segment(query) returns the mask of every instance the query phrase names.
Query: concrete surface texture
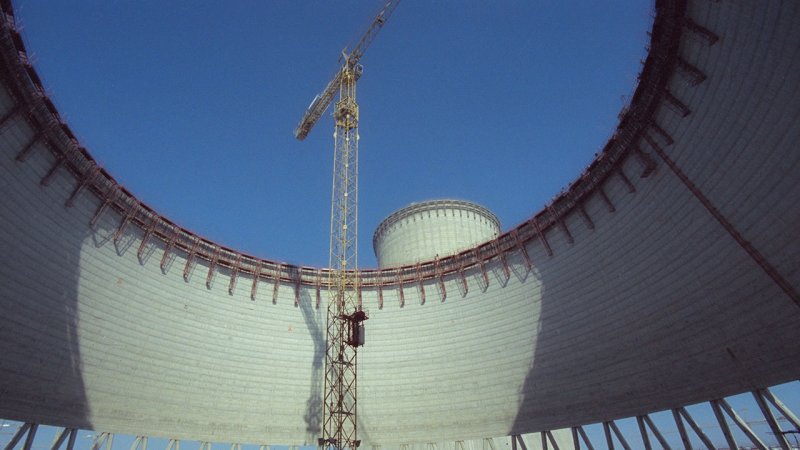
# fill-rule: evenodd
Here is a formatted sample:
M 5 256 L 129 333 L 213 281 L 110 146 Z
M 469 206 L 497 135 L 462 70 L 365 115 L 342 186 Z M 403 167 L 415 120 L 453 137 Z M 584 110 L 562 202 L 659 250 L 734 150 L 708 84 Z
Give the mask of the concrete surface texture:
M 459 200 L 433 200 L 412 204 L 391 214 L 378 225 L 373 237 L 373 246 L 380 268 L 396 267 L 453 255 L 482 243 L 496 238 L 500 233 L 500 223 L 496 216 L 484 207 L 473 203 Z
M 469 265 L 446 259 L 429 276 L 416 278 L 401 270 L 365 271 L 362 301 L 370 316 L 367 346 L 359 353 L 360 435 L 365 445 L 442 442 L 550 430 L 666 409 L 797 379 L 800 374 L 800 242 L 797 225 L 800 221 L 800 2 L 657 1 L 652 44 L 634 98 L 614 137 L 565 195 L 489 246 L 478 247 Z M 275 266 L 205 242 L 155 216 L 96 167 L 45 97 L 10 19 L 0 28 L 0 227 L 0 340 L 5 346 L 0 363 L 0 418 L 123 433 L 222 442 L 303 444 L 316 441 L 320 422 L 318 368 L 323 356 L 325 292 L 305 268 Z M 13 18 L 9 3 L 3 2 L 4 17 Z

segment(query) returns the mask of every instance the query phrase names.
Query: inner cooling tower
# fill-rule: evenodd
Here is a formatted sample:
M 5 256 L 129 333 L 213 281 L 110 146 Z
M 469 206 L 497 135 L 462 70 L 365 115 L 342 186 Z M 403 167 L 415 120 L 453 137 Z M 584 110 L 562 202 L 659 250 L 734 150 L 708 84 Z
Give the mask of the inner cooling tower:
M 500 234 L 500 223 L 496 216 L 486 208 L 475 203 L 459 200 L 443 199 L 415 203 L 396 211 L 383 220 L 376 230 L 373 237 L 373 246 L 380 268 L 395 267 L 452 255 L 481 243 L 492 240 Z

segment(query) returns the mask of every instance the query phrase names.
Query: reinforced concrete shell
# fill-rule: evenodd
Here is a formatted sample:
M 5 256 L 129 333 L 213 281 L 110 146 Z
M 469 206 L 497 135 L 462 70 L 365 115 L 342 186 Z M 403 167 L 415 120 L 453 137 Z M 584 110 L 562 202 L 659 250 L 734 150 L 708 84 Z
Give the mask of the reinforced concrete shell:
M 635 95 L 607 146 L 559 198 L 498 238 L 452 257 L 396 268 L 362 271 L 361 302 L 370 310 L 369 341 L 360 353 L 359 383 L 360 435 L 365 445 L 439 442 L 550 430 L 667 409 L 797 379 L 800 374 L 800 235 L 800 150 L 800 3 L 788 1 L 705 1 L 658 0 L 651 41 Z M 325 270 L 262 260 L 199 238 L 149 209 L 100 168 L 61 120 L 28 61 L 8 0 L 3 0 L 0 30 L 0 340 L 0 418 L 121 433 L 210 441 L 297 444 L 315 442 L 319 427 L 319 368 L 324 351 Z

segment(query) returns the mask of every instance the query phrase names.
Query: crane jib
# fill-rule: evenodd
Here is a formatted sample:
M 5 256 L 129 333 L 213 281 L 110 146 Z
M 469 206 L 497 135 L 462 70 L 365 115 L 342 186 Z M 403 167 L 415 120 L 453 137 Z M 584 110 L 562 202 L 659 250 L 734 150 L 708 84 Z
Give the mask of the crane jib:
M 350 54 L 346 56 L 343 67 L 338 70 L 321 94 L 316 96 L 309 106 L 294 132 L 295 138 L 303 141 L 307 135 L 329 107 L 340 87 L 342 70 L 348 66 L 352 68 L 360 67 L 359 61 L 379 31 L 389 18 L 398 4 L 400 0 L 388 0 Z M 361 70 L 355 70 L 357 78 L 361 74 Z

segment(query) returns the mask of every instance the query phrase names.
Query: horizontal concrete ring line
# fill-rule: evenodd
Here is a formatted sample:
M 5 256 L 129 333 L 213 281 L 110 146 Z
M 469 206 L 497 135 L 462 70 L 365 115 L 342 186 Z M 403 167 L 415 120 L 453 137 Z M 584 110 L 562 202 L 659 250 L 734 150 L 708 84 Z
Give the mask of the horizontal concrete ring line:
M 6 64 L 0 75 L 14 89 L 13 93 L 23 110 L 27 110 L 26 120 L 43 135 L 51 152 L 65 160 L 60 163 L 77 179 L 72 197 L 86 189 L 102 202 L 92 222 L 110 208 L 122 216 L 117 236 L 131 223 L 145 232 L 144 246 L 151 237 L 160 240 L 170 252 L 174 249 L 188 253 L 191 259 L 201 259 L 209 263 L 211 271 L 221 267 L 257 278 L 283 283 L 327 287 L 330 269 L 293 265 L 256 257 L 215 243 L 171 222 L 137 199 L 123 187 L 104 169 L 100 168 L 85 148 L 81 146 L 67 124 L 63 122 L 35 70 L 28 60 L 24 44 L 14 22 L 13 8 L 3 4 L 4 17 L 0 29 L 0 45 Z M 531 241 L 539 240 L 551 254 L 543 236 L 552 227 L 559 226 L 567 215 L 580 209 L 590 195 L 600 195 L 613 210 L 603 190 L 603 185 L 609 177 L 620 173 L 620 165 L 629 155 L 638 151 L 638 141 L 647 134 L 654 121 L 653 113 L 668 94 L 664 88 L 678 65 L 678 48 L 682 33 L 684 3 L 657 3 L 649 53 L 644 64 L 635 93 L 613 136 L 579 177 L 547 205 L 528 220 L 493 240 L 449 257 L 396 268 L 360 270 L 358 280 L 363 287 L 397 285 L 461 274 L 512 252 L 525 252 L 527 264 L 531 264 L 524 247 Z

